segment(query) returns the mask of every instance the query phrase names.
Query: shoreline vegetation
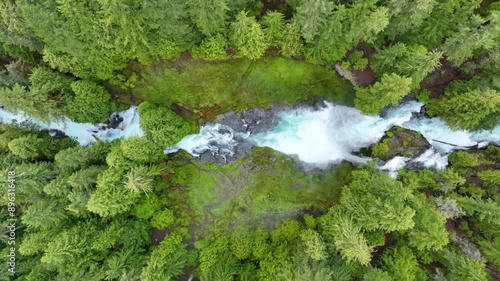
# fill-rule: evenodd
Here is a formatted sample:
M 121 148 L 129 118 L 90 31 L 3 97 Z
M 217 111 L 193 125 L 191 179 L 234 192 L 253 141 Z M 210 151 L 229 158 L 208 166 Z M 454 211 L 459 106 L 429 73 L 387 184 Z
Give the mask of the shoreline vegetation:
M 453 151 L 445 170 L 400 169 L 395 179 L 376 169 L 374 162 L 360 167 L 345 162 L 324 171 L 302 169 L 296 160 L 269 148 L 253 147 L 251 153 L 228 165 L 196 163 L 185 151 L 165 156 L 163 150 L 199 128 L 202 121 L 215 120 L 217 114 L 327 99 L 360 109 L 363 113 L 375 116 L 409 96 L 425 104 L 425 115 L 439 117 L 455 130 L 489 130 L 500 124 L 500 3 L 490 0 L 186 0 L 144 1 L 71 0 L 11 0 L 0 2 L 0 103 L 7 111 L 21 111 L 42 121 L 56 120 L 66 116 L 78 122 L 101 123 L 112 113 L 137 104 L 144 136 L 92 144 L 84 147 L 69 138 L 57 138 L 26 124 L 0 124 L 0 223 L 3 233 L 0 237 L 0 280 L 89 280 L 165 280 L 236 281 L 257 280 L 414 281 L 434 280 L 483 281 L 500 279 L 500 146 L 490 145 L 480 150 Z M 408 148 L 420 152 L 429 145 L 416 133 L 394 128 L 377 144 L 361 152 L 383 158 L 393 155 L 411 156 Z

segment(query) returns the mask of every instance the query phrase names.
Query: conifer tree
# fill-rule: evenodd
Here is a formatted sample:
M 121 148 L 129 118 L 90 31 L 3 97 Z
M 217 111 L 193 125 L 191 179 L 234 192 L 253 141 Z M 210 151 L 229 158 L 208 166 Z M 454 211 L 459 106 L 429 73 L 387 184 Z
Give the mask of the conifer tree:
M 226 28 L 227 11 L 229 11 L 228 4 L 229 0 L 187 0 L 186 3 L 188 12 L 190 16 L 191 20 L 201 32 L 204 36 L 213 36 L 219 33 L 224 33 Z
M 307 42 L 311 42 L 316 35 L 320 34 L 321 29 L 326 25 L 329 16 L 333 13 L 334 5 L 331 1 L 325 0 L 303 0 L 300 6 L 296 7 L 296 19 L 303 37 Z
M 461 24 L 459 30 L 446 39 L 441 48 L 442 48 L 446 55 L 448 60 L 456 66 L 460 66 L 464 62 L 474 56 L 474 52 L 479 49 L 483 49 L 488 50 L 493 48 L 497 39 L 500 38 L 500 12 L 494 10 L 492 14 L 488 19 L 484 19 L 477 15 L 473 15 L 466 23 Z
M 499 119 L 500 109 L 500 94 L 497 90 L 489 89 L 483 90 L 475 89 L 462 94 L 447 93 L 446 98 L 436 99 L 430 101 L 427 106 L 429 115 L 436 116 L 437 114 L 448 123 L 449 126 L 456 129 L 460 128 L 471 129 L 481 129 L 479 128 L 489 129 L 493 128 Z
M 342 213 L 339 207 L 330 210 L 329 213 L 321 218 L 321 227 L 323 235 L 327 240 L 347 261 L 355 261 L 363 265 L 367 265 L 370 261 L 372 248 L 368 244 L 367 239 L 363 236 L 361 227 L 357 226 L 353 219 Z
M 230 37 L 232 44 L 238 51 L 242 55 L 250 59 L 254 60 L 259 58 L 263 56 L 268 47 L 266 40 L 265 34 L 260 25 L 254 18 L 247 15 L 247 12 L 241 11 L 236 17 L 235 21 L 231 24 L 231 28 Z
M 268 43 L 272 46 L 277 46 L 282 39 L 284 35 L 285 25 L 285 21 L 283 13 L 273 11 L 269 11 L 263 16 L 262 23 L 265 28 L 264 31 Z
M 403 77 L 393 73 L 389 74 L 384 74 L 381 80 L 370 87 L 362 88 L 356 88 L 356 94 L 355 103 L 356 107 L 366 114 L 378 114 L 382 108 L 388 105 L 397 105 L 402 98 L 410 92 L 410 86 L 412 82 L 412 78 Z

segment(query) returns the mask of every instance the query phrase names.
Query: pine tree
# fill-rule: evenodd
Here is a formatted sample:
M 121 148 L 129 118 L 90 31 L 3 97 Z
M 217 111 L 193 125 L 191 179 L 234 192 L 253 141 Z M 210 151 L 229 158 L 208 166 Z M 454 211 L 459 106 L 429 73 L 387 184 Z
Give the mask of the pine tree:
M 461 25 L 458 31 L 449 36 L 441 47 L 445 53 L 448 60 L 456 66 L 459 66 L 468 59 L 472 58 L 476 50 L 481 49 L 488 50 L 493 48 L 500 35 L 500 13 L 493 11 L 491 17 L 484 19 L 477 15 L 473 15 L 466 23 Z
M 13 57 L 18 57 L 26 60 L 34 55 L 28 52 L 41 53 L 44 44 L 38 37 L 34 35 L 32 28 L 28 25 L 21 12 L 21 11 L 16 3 L 7 1 L 0 4 L 0 18 L 2 19 L 0 22 L 0 40 L 5 50 L 9 50 L 9 54 Z
M 470 129 L 478 129 L 482 128 L 486 129 L 490 129 L 496 125 L 492 122 L 488 122 L 488 118 L 495 118 L 500 112 L 500 92 L 492 89 L 487 89 L 485 90 L 473 90 L 462 94 L 448 93 L 445 98 L 432 100 L 428 103 L 427 107 L 429 115 L 434 116 L 438 114 L 442 119 L 446 121 L 449 126 L 455 129 L 461 128 Z
M 363 280 L 366 281 L 391 281 L 393 280 L 390 274 L 389 273 L 378 268 L 373 267 L 369 269 L 368 270 L 363 276 Z
M 264 32 L 261 27 L 257 22 L 254 17 L 247 16 L 247 13 L 242 11 L 237 16 L 235 20 L 231 25 L 230 37 L 232 44 L 238 51 L 242 55 L 250 59 L 254 60 L 259 58 L 264 55 L 265 51 L 267 50 L 268 46 Z
M 353 47 L 350 40 L 347 37 L 347 24 L 345 23 L 348 15 L 348 10 L 343 5 L 339 5 L 327 21 L 319 36 L 315 39 L 306 45 L 305 54 L 306 58 L 311 62 L 316 63 L 330 63 L 343 58 L 349 49 Z
M 88 201 L 87 206 L 88 211 L 95 213 L 103 217 L 112 217 L 118 214 L 129 211 L 131 207 L 138 199 L 138 194 L 130 192 L 123 187 L 122 184 L 123 171 L 113 169 L 109 169 L 99 174 L 97 182 L 97 189 L 91 195 Z
M 361 228 L 355 224 L 353 220 L 344 214 L 343 214 L 339 207 L 330 209 L 329 213 L 321 218 L 321 227 L 323 236 L 330 242 L 335 249 L 339 251 L 343 258 L 349 261 L 356 261 L 363 265 L 367 265 L 370 261 L 372 248 L 368 244 L 366 238 L 363 236 Z
M 372 86 L 364 88 L 356 88 L 356 94 L 355 103 L 356 107 L 366 114 L 378 114 L 383 107 L 389 105 L 397 105 L 402 97 L 406 96 L 410 91 L 410 86 L 412 82 L 412 78 L 402 77 L 393 73 L 389 74 L 384 74 L 381 80 Z
M 53 163 L 47 162 L 40 162 L 42 161 L 34 163 L 21 163 L 14 166 L 13 169 L 16 175 L 16 204 L 26 204 L 45 198 L 43 191 L 44 186 L 54 179 L 55 179 L 58 173 L 54 169 Z M 5 177 L 0 180 L 6 187 L 7 185 L 8 177 Z M 4 174 L 8 174 L 6 170 Z
M 450 280 L 456 280 L 463 281 L 467 280 L 474 281 L 484 281 L 488 280 L 488 275 L 485 270 L 485 266 L 482 262 L 474 260 L 456 251 L 452 251 L 448 249 L 444 249 L 437 253 L 439 261 L 446 266 L 447 272 L 446 277 Z
M 317 261 L 326 259 L 327 255 L 326 246 L 318 232 L 313 230 L 309 229 L 301 232 L 301 240 L 305 247 L 304 252 L 312 259 Z
M 127 248 L 117 252 L 113 252 L 110 257 L 105 260 L 107 261 L 106 268 L 106 279 L 111 280 L 117 279 L 128 280 L 132 280 L 137 277 L 140 273 L 140 266 L 143 264 L 137 262 L 144 259 L 143 249 L 131 248 Z
M 79 146 L 68 148 L 60 151 L 54 156 L 56 167 L 63 173 L 69 175 L 74 172 L 85 167 L 89 164 L 91 157 L 89 150 L 87 148 Z
M 295 17 L 300 28 L 303 37 L 307 42 L 311 42 L 316 35 L 320 34 L 320 32 L 325 26 L 327 22 L 329 16 L 333 13 L 334 5 L 331 1 L 325 0 L 303 0 L 300 6 L 296 7 L 296 13 Z
M 78 122 L 87 123 L 93 123 L 93 124 L 105 122 L 109 117 L 112 112 L 116 111 L 116 105 L 111 100 L 110 94 L 102 87 L 91 81 L 82 80 L 71 83 L 71 88 L 75 95 L 68 103 L 68 109 L 69 117 Z
M 70 269 L 74 273 L 90 265 L 87 260 L 92 259 L 91 245 L 91 241 L 96 233 L 95 227 L 90 223 L 78 223 L 58 235 L 58 239 L 55 239 L 48 244 L 45 252 L 41 258 L 41 262 L 47 266 L 56 269 L 62 270 L 66 268 Z
M 284 35 L 285 25 L 285 21 L 283 13 L 272 11 L 268 11 L 262 19 L 262 25 L 265 27 L 264 32 L 266 36 L 267 41 L 272 47 L 277 46 L 282 39 Z
M 405 34 L 399 34 L 401 42 L 412 44 L 418 44 L 426 46 L 429 49 L 434 49 L 440 46 L 445 38 L 456 29 L 458 25 L 466 21 L 480 5 L 481 0 L 439 0 L 438 2 L 433 8 L 431 13 L 418 27 L 409 29 Z M 425 15 L 429 2 L 422 0 L 414 3 L 419 7 L 414 11 L 420 11 L 413 14 L 417 16 L 420 14 Z M 403 19 L 404 15 L 401 15 L 403 22 L 408 19 Z M 400 3 L 406 3 L 403 1 L 393 1 Z M 407 23 L 413 23 L 413 21 L 407 21 Z
M 302 53 L 303 44 L 298 28 L 298 24 L 293 18 L 290 22 L 285 25 L 282 38 L 279 44 L 281 51 L 281 55 L 288 58 L 299 57 Z
M 135 162 L 143 164 L 152 163 L 156 163 L 160 161 L 164 156 L 163 152 L 163 148 L 159 146 L 152 142 L 149 138 L 145 137 L 132 137 L 121 141 L 120 145 L 120 149 L 125 157 Z
M 176 233 L 173 233 L 168 236 L 159 246 L 154 248 L 148 261 L 147 265 L 143 269 L 141 275 L 141 280 L 150 281 L 154 281 L 163 279 L 166 280 L 171 280 L 181 274 L 185 265 L 187 264 L 188 253 L 183 244 L 182 246 L 182 237 Z
M 26 115 L 47 121 L 61 118 L 65 115 L 66 111 L 64 98 L 68 97 L 71 93 L 69 86 L 71 80 L 60 75 L 46 68 L 40 67 L 34 69 L 29 79 L 31 86 L 29 89 L 16 83 L 12 88 L 6 88 L 0 89 L 0 104 L 4 105 L 7 110 L 15 112 L 19 111 L 23 111 Z
M 355 46 L 360 42 L 372 43 L 376 38 L 377 34 L 385 29 L 389 22 L 389 10 L 385 7 L 380 7 L 376 5 L 377 0 L 367 0 L 354 2 L 352 6 L 347 9 L 347 15 L 344 24 L 346 27 L 346 38 L 353 48 Z M 368 22 L 370 23 L 369 25 L 365 24 Z
M 238 227 L 231 235 L 230 240 L 230 248 L 234 255 L 238 260 L 244 260 L 248 258 L 252 253 L 254 238 L 250 230 L 242 227 Z
M 124 183 L 124 187 L 131 192 L 136 193 L 147 192 L 151 192 L 154 187 L 154 176 L 158 175 L 161 171 L 160 167 L 154 166 L 149 167 L 143 166 L 136 166 L 127 173 L 125 177 L 126 179 Z
M 154 143 L 165 149 L 176 144 L 184 137 L 192 131 L 189 124 L 173 111 L 164 107 L 159 107 L 147 102 L 143 102 L 138 106 L 138 111 L 141 117 L 139 121 L 142 129 L 144 130 Z
M 151 226 L 158 229 L 166 229 L 171 226 L 174 222 L 175 221 L 175 217 L 173 211 L 167 208 L 155 213 L 152 218 L 151 221 Z
M 87 190 L 92 189 L 95 185 L 97 181 L 98 174 L 103 171 L 103 167 L 95 166 L 90 166 L 90 167 L 80 170 L 74 173 L 67 179 L 67 183 L 74 189 L 79 190 Z
M 437 209 L 426 202 L 426 198 L 421 198 L 424 196 L 415 196 L 414 201 L 420 201 L 413 206 L 416 211 L 414 218 L 415 225 L 412 229 L 408 231 L 408 237 L 409 245 L 416 248 L 421 251 L 430 250 L 440 250 L 449 243 L 448 234 L 446 230 L 446 217 L 440 213 Z
M 431 15 L 434 7 L 438 4 L 436 0 L 396 0 L 388 0 L 386 5 L 390 12 L 390 21 L 385 33 L 393 40 L 397 35 L 402 34 L 411 29 L 417 29 L 424 21 L 427 18 Z
M 203 39 L 199 46 L 194 46 L 192 50 L 192 54 L 193 58 L 198 59 L 202 59 L 210 61 L 213 60 L 223 60 L 229 57 L 226 50 L 227 48 L 227 42 L 223 35 L 219 34 Z
M 52 229 L 43 229 L 37 230 L 29 229 L 29 232 L 25 233 L 22 238 L 21 242 L 19 246 L 19 252 L 24 256 L 30 256 L 39 254 L 43 253 L 46 249 L 49 242 L 53 241 L 57 233 Z
M 353 174 L 353 181 L 343 191 L 339 207 L 355 221 L 360 226 L 365 230 L 370 231 L 381 230 L 386 231 L 402 231 L 412 229 L 414 225 L 413 217 L 414 219 L 415 212 L 406 201 L 412 197 L 411 191 L 407 186 L 403 186 L 401 182 L 393 180 L 385 173 L 378 171 L 355 171 Z
M 43 157 L 44 156 L 42 151 L 48 143 L 44 139 L 40 138 L 32 134 L 31 134 L 11 140 L 8 144 L 9 149 L 13 154 L 25 159 L 31 160 Z
M 484 182 L 486 186 L 492 186 L 490 187 L 498 186 L 500 182 L 500 170 L 486 170 L 488 171 L 483 171 L 478 173 L 478 175 Z
M 35 202 L 27 208 L 22 217 L 22 222 L 27 225 L 31 228 L 48 228 L 60 225 L 68 218 L 66 211 L 64 210 L 65 206 L 60 202 L 56 200 L 52 199 L 43 199 Z
M 411 89 L 419 89 L 421 81 L 432 71 L 441 66 L 440 60 L 442 57 L 442 52 L 436 51 L 428 51 L 423 45 L 417 45 L 407 46 L 402 43 L 398 43 L 386 49 L 379 50 L 373 57 L 372 66 L 375 72 L 380 75 L 387 73 L 395 73 L 401 76 L 405 76 L 412 79 Z
M 228 4 L 229 0 L 187 0 L 186 4 L 188 8 L 187 10 L 190 16 L 191 20 L 201 32 L 204 36 L 213 36 L 219 33 L 224 33 L 226 28 L 227 11 L 229 11 Z
M 417 259 L 409 247 L 403 246 L 394 246 L 384 251 L 382 258 L 383 264 L 383 268 L 392 275 L 395 280 L 411 281 L 414 280 L 419 267 Z

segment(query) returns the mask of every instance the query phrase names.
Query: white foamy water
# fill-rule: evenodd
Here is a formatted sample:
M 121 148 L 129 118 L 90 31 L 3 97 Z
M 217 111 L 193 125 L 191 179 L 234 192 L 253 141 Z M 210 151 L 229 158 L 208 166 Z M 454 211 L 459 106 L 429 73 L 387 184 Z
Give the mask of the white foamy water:
M 38 125 L 41 129 L 56 130 L 62 131 L 66 135 L 75 139 L 81 145 L 85 146 L 99 139 L 106 141 L 110 141 L 121 138 L 127 138 L 133 136 L 143 136 L 144 134 L 139 124 L 139 116 L 136 106 L 133 106 L 124 111 L 113 113 L 112 116 L 117 114 L 123 118 L 123 120 L 116 129 L 108 128 L 103 124 L 94 125 L 89 123 L 78 123 L 66 118 L 60 121 L 47 122 L 39 120 L 35 118 L 25 116 L 23 112 L 13 113 L 0 109 L 0 123 L 11 124 L 9 123 L 15 122 L 19 123 L 26 122 L 32 123 Z
M 341 160 L 349 160 L 356 159 L 351 153 L 379 141 L 388 129 L 395 125 L 401 125 L 411 118 L 412 112 L 420 111 L 420 105 L 416 103 L 410 103 L 393 111 L 385 118 L 363 115 L 359 110 L 350 107 L 326 103 L 326 107 L 315 112 L 310 109 L 299 109 L 283 113 L 279 124 L 271 131 L 253 137 L 259 146 L 266 146 L 287 154 L 296 154 L 303 162 L 322 165 Z
M 214 153 L 219 153 L 222 149 L 226 149 L 229 155 L 233 155 L 232 150 L 239 142 L 235 139 L 235 135 L 241 138 L 247 138 L 250 134 L 235 133 L 230 127 L 219 124 L 213 124 L 208 126 L 202 126 L 200 129 L 200 133 L 186 136 L 174 147 L 168 148 L 165 150 L 165 154 L 174 153 L 181 149 L 196 157 L 205 151 L 209 150 Z
M 410 162 L 420 162 L 424 167 L 442 169 L 448 164 L 448 154 L 454 150 L 460 149 L 479 144 L 483 147 L 489 143 L 500 144 L 500 125 L 491 131 L 479 131 L 471 132 L 463 130 L 453 131 L 440 118 L 420 118 L 411 119 L 413 112 L 418 113 L 423 104 L 415 101 L 411 101 L 389 111 L 386 117 L 371 116 L 363 115 L 359 110 L 350 107 L 325 103 L 325 107 L 319 110 L 309 109 L 294 109 L 281 113 L 279 121 L 275 127 L 267 132 L 248 136 L 257 146 L 269 147 L 288 155 L 296 155 L 301 161 L 320 167 L 330 163 L 345 160 L 358 163 L 367 161 L 371 158 L 361 158 L 352 154 L 379 141 L 384 135 L 387 130 L 394 126 L 398 126 L 419 132 L 428 140 L 433 147 L 415 159 L 396 157 L 379 168 L 390 172 L 395 177 L 395 171 L 403 167 Z M 187 136 L 175 147 L 165 152 L 171 152 L 177 149 L 183 149 L 195 156 L 207 149 L 217 153 L 217 144 L 232 146 L 234 141 L 232 134 L 220 134 L 218 125 L 213 125 L 202 126 L 200 134 Z M 442 141 L 453 145 L 441 143 Z
M 378 168 L 384 171 L 387 171 L 391 177 L 396 178 L 397 176 L 397 171 L 402 168 L 405 167 L 406 163 L 410 160 L 410 158 L 399 156 L 397 156 L 392 159 L 386 162 L 386 164 Z

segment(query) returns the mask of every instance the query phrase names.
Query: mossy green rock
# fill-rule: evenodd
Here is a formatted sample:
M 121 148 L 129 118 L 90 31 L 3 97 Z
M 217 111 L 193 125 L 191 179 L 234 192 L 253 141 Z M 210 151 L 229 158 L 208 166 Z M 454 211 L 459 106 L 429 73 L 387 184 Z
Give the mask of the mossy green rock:
M 377 157 L 383 160 L 387 160 L 392 158 L 396 156 L 402 156 L 411 158 L 416 157 L 424 152 L 432 146 L 429 143 L 420 133 L 410 130 L 395 126 L 390 129 L 386 134 L 386 135 L 379 143 L 372 146 L 372 154 L 373 152 L 373 148 L 382 144 L 386 144 L 388 148 L 388 152 L 383 155 L 378 154 L 373 156 Z

